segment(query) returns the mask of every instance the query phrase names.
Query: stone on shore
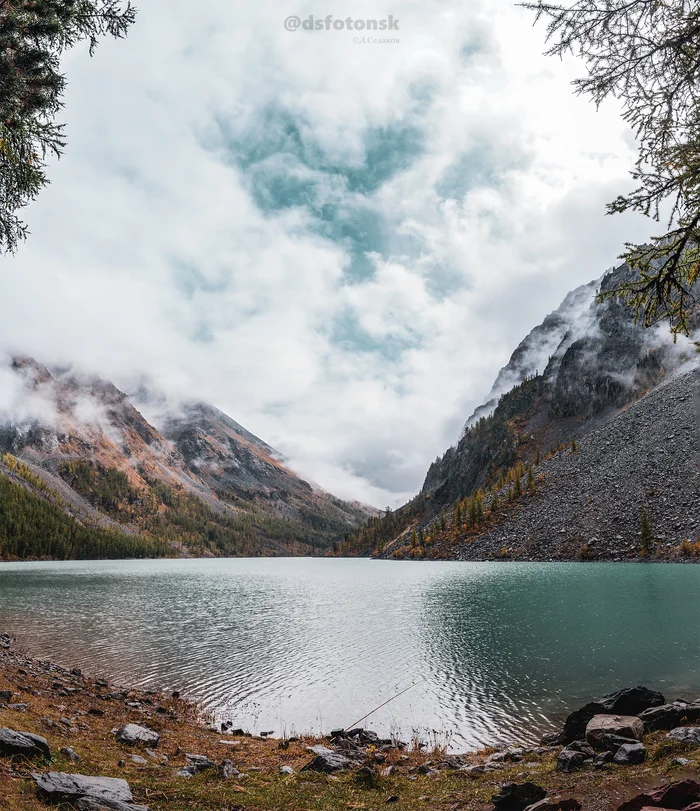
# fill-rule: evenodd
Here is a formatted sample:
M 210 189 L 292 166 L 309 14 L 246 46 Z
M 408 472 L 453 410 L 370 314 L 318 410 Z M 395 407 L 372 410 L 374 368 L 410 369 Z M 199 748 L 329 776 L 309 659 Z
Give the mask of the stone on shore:
M 587 756 L 583 753 L 573 749 L 565 748 L 558 754 L 556 765 L 556 770 L 566 773 L 571 773 L 578 770 L 583 767 L 584 762 L 587 760 Z
M 67 758 L 72 762 L 76 764 L 80 762 L 81 758 L 72 748 L 68 747 L 64 747 L 60 749 L 60 754 Z
M 691 704 L 681 701 L 676 701 L 672 703 L 650 708 L 639 714 L 639 718 L 644 723 L 645 731 L 650 732 L 662 730 L 668 730 L 682 726 L 687 723 L 696 723 L 700 721 L 700 703 L 696 702 Z
M 126 724 L 119 728 L 116 734 L 116 738 L 118 742 L 129 745 L 141 744 L 156 747 L 160 739 L 160 735 L 155 731 L 145 727 L 134 724 Z
M 219 765 L 218 770 L 219 776 L 223 779 L 229 779 L 237 777 L 241 774 L 230 759 L 224 759 Z
M 700 727 L 679 727 L 667 733 L 666 738 L 672 740 L 690 744 L 696 746 L 700 746 Z
M 531 782 L 528 782 L 520 784 L 512 783 L 504 785 L 499 793 L 493 796 L 491 800 L 497 811 L 523 811 L 528 807 L 538 802 L 546 797 L 546 791 L 539 786 Z
M 103 809 L 114 811 L 148 811 L 147 807 L 134 805 L 131 791 L 127 782 L 119 778 L 99 777 L 53 772 L 31 773 L 37 788 L 37 795 L 45 801 L 55 804 L 69 803 L 81 811 L 96 811 Z
M 205 755 L 191 754 L 186 754 L 185 756 L 187 763 L 185 767 L 177 772 L 177 776 L 187 777 L 191 777 L 199 773 L 209 769 L 217 769 L 217 764 Z
M 346 756 L 322 746 L 316 747 L 308 747 L 309 751 L 316 752 L 316 757 L 302 768 L 301 771 L 313 771 L 325 773 L 330 773 L 347 769 L 353 765 L 351 760 Z M 321 752 L 317 750 L 326 750 Z
M 604 696 L 597 700 L 589 703 L 569 715 L 561 733 L 544 736 L 543 742 L 566 744 L 584 737 L 587 724 L 597 715 L 624 715 L 635 716 L 651 707 L 663 705 L 665 700 L 662 694 L 642 686 L 629 687 Z
M 618 807 L 617 811 L 641 811 L 646 807 L 653 807 L 657 809 L 685 809 L 700 799 L 700 783 L 688 779 L 644 793 L 638 795 Z
M 632 765 L 641 763 L 645 761 L 647 753 L 646 747 L 640 742 L 633 742 L 621 746 L 615 754 L 613 759 L 615 763 L 623 765 Z
M 644 724 L 639 718 L 632 716 L 601 714 L 593 717 L 587 724 L 585 734 L 586 740 L 593 748 L 604 749 L 608 748 L 605 740 L 606 736 L 612 735 L 641 742 L 644 732 Z
M 38 735 L 32 733 L 21 731 L 17 731 L 7 728 L 0 728 L 0 755 L 7 756 L 22 756 L 30 758 L 39 757 L 51 758 L 51 751 L 48 743 L 46 739 Z

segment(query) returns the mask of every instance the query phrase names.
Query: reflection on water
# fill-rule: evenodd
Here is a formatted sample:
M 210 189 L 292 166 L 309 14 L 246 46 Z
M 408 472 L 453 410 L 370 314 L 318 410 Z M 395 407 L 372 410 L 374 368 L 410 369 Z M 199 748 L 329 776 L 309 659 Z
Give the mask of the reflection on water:
M 321 731 L 348 725 L 410 684 L 414 687 L 371 717 L 370 723 L 379 733 L 399 732 L 406 739 L 415 730 L 449 733 L 453 750 L 499 741 L 528 741 L 560 719 L 569 708 L 619 686 L 644 682 L 673 696 L 700 696 L 700 566 L 601 564 L 425 563 L 303 559 L 250 559 L 0 564 L 0 629 L 18 635 L 32 651 L 122 682 L 185 691 L 218 715 L 252 730 Z

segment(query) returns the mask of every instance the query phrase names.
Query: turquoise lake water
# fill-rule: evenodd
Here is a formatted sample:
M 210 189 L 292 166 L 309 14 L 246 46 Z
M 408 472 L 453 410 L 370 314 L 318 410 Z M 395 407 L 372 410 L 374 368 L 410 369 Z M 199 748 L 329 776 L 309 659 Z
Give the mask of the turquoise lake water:
M 197 699 L 217 717 L 253 731 L 322 732 L 350 724 L 410 684 L 412 688 L 363 723 L 381 734 L 440 739 L 456 751 L 498 741 L 529 742 L 559 723 L 571 708 L 619 687 L 642 683 L 673 697 L 700 697 L 700 566 L 648 564 L 582 564 L 407 562 L 324 559 L 220 559 L 0 564 L 0 630 L 17 635 L 28 651 L 127 684 L 181 691 Z

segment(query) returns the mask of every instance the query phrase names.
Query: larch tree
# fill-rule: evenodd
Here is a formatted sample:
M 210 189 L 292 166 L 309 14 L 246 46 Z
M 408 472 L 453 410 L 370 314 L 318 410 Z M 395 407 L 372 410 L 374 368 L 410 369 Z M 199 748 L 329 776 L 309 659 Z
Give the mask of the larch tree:
M 546 19 L 548 54 L 563 57 L 567 52 L 583 59 L 587 74 L 574 82 L 576 92 L 590 96 L 598 106 L 608 97 L 616 97 L 622 104 L 624 117 L 636 135 L 639 155 L 632 173 L 637 188 L 607 204 L 609 214 L 634 210 L 663 221 L 663 231 L 646 245 L 627 244 L 622 257 L 635 273 L 634 279 L 606 295 L 620 297 L 632 306 L 636 315 L 648 326 L 667 319 L 674 334 L 689 334 L 697 311 L 696 295 L 700 276 L 700 4 L 695 0 L 579 0 L 565 6 L 540 1 L 522 4 L 536 13 L 536 20 Z
M 51 155 L 60 156 L 65 146 L 64 126 L 55 121 L 62 107 L 66 78 L 60 71 L 60 58 L 64 51 L 83 41 L 88 40 L 91 55 L 102 36 L 124 37 L 137 12 L 130 3 L 123 4 L 120 0 L 0 0 L 0 252 L 14 251 L 27 234 L 27 227 L 17 213 L 32 201 L 47 183 L 46 162 Z

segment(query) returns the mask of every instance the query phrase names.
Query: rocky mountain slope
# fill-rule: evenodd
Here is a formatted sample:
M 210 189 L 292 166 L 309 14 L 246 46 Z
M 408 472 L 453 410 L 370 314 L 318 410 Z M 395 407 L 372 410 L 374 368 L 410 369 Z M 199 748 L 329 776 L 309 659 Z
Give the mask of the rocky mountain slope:
M 212 406 L 194 402 L 163 410 L 161 431 L 152 425 L 135 406 L 131 398 L 107 381 L 67 371 L 51 371 L 30 358 L 14 358 L 3 370 L 3 386 L 13 389 L 13 397 L 0 418 L 0 475 L 63 514 L 65 519 L 100 532 L 124 534 L 142 540 L 146 549 L 175 554 L 306 554 L 323 549 L 356 527 L 373 511 L 360 505 L 344 502 L 307 483 L 285 466 L 281 455 Z M 23 546 L 17 529 L 12 543 L 8 536 L 12 496 L 16 515 L 20 496 L 5 483 L 5 510 L 0 509 L 0 557 L 5 525 L 4 556 L 18 556 Z M 31 517 L 46 510 L 22 496 L 26 518 L 24 534 L 32 534 Z M 72 538 L 71 528 L 63 526 L 61 532 Z M 52 526 L 60 519 L 52 513 Z
M 560 307 L 524 339 L 500 373 L 486 402 L 467 420 L 461 440 L 430 466 L 421 493 L 401 509 L 368 523 L 341 548 L 347 553 L 403 557 L 465 558 L 510 557 L 536 558 L 617 557 L 638 554 L 643 509 L 659 543 L 653 544 L 657 555 L 662 548 L 678 550 L 685 540 L 686 558 L 697 553 L 700 497 L 691 369 L 676 377 L 680 369 L 696 359 L 695 346 L 685 338 L 674 344 L 665 326 L 649 329 L 636 324 L 630 308 L 615 299 L 599 305 L 595 292 L 615 289 L 631 276 L 623 264 L 600 279 L 570 293 Z M 695 313 L 693 327 L 700 327 L 700 313 Z
M 638 401 L 589 433 L 573 449 L 568 446 L 537 466 L 535 487 L 529 493 L 523 483 L 523 496 L 504 507 L 491 524 L 485 524 L 482 532 L 448 545 L 444 554 L 461 559 L 509 558 L 520 559 L 607 559 L 700 557 L 700 481 L 698 437 L 694 405 L 695 368 L 681 370 Z M 651 536 L 645 544 L 642 536 L 642 510 L 647 515 Z

